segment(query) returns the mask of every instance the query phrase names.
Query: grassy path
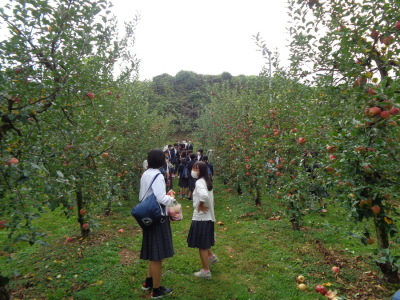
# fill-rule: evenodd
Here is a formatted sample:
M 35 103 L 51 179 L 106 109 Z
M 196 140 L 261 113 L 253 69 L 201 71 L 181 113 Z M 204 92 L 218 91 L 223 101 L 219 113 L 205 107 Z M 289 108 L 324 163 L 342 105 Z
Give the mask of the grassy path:
M 192 209 L 190 200 L 181 200 L 184 211 L 184 220 L 172 224 L 175 256 L 165 261 L 163 271 L 163 285 L 174 288 L 174 293 L 168 299 L 328 299 L 314 291 L 316 284 L 323 284 L 329 289 L 338 291 L 338 296 L 354 299 L 387 299 L 399 287 L 382 284 L 377 268 L 372 263 L 372 246 L 364 247 L 358 240 L 347 235 L 348 226 L 339 209 L 328 207 L 328 213 L 312 212 L 306 217 L 301 231 L 292 231 L 290 223 L 278 203 L 266 196 L 260 209 L 255 207 L 247 195 L 228 194 L 223 185 L 215 184 L 216 219 L 224 224 L 216 226 L 217 242 L 213 249 L 221 261 L 212 268 L 213 280 L 200 280 L 191 275 L 201 268 L 197 250 L 186 247 L 186 237 L 190 226 Z M 87 240 L 78 239 L 79 229 L 74 219 L 66 220 L 61 211 L 48 213 L 37 221 L 37 226 L 48 234 L 45 239 L 49 246 L 35 245 L 31 247 L 23 246 L 13 257 L 13 262 L 6 263 L 5 256 L 0 257 L 1 268 L 13 279 L 9 286 L 13 292 L 13 299 L 148 299 L 150 294 L 140 290 L 147 264 L 138 259 L 141 240 L 140 229 L 129 213 L 131 203 L 124 206 L 116 207 L 110 217 L 95 216 L 98 227 L 92 226 L 94 234 Z M 296 280 L 298 274 L 306 277 L 307 291 L 298 291 Z M 6 243 L 6 231 L 1 231 L 0 236 L 0 248 Z M 338 266 L 342 269 L 337 277 L 331 270 L 332 266 Z M 281 220 L 269 221 L 268 217 L 281 215 Z M 74 238 L 71 243 L 64 242 L 67 236 Z M 125 232 L 119 233 L 121 227 Z

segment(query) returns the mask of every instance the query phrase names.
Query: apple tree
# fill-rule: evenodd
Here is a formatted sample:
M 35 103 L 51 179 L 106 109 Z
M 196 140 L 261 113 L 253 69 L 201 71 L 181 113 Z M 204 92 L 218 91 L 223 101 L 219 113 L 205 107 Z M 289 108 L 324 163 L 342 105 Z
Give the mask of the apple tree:
M 1 76 L 0 114 L 1 120 L 0 134 L 1 146 L 1 196 L 5 204 L 1 209 L 0 215 L 8 218 L 9 229 L 13 232 L 23 226 L 30 228 L 32 218 L 36 218 L 46 205 L 53 209 L 60 205 L 65 207 L 66 215 L 76 213 L 84 235 L 89 232 L 83 225 L 87 223 L 79 212 L 101 195 L 98 191 L 105 186 L 104 174 L 98 172 L 101 165 L 97 163 L 103 153 L 112 148 L 115 138 L 105 125 L 110 115 L 100 110 L 104 103 L 115 103 L 114 99 L 120 98 L 113 75 L 114 64 L 127 45 L 118 41 L 115 22 L 110 12 L 110 3 L 106 1 L 57 1 L 53 3 L 20 0 L 7 2 L 0 12 L 2 27 L 9 30 L 4 33 L 6 39 L 0 44 Z M 17 237 L 31 243 L 35 242 L 38 232 L 34 231 Z M 111 89 L 115 94 L 108 94 Z M 127 74 L 126 67 L 123 74 Z M 132 66 L 131 71 L 136 72 Z
M 378 243 L 380 257 L 376 262 L 388 282 L 399 283 L 397 258 L 390 253 L 390 239 L 396 240 L 397 230 L 395 225 L 396 217 L 395 200 L 399 194 L 399 189 L 395 179 L 399 177 L 398 168 L 393 167 L 399 163 L 399 129 L 397 128 L 400 85 L 398 80 L 399 74 L 400 37 L 399 2 L 367 0 L 362 1 L 310 0 L 305 1 L 291 0 L 289 5 L 292 24 L 290 31 L 292 36 L 291 47 L 292 76 L 318 88 L 321 93 L 319 100 L 325 102 L 320 114 L 324 114 L 325 163 L 329 171 L 326 176 L 327 184 L 337 187 L 337 198 L 355 220 L 372 219 Z M 373 233 L 366 232 L 362 242 L 367 241 Z

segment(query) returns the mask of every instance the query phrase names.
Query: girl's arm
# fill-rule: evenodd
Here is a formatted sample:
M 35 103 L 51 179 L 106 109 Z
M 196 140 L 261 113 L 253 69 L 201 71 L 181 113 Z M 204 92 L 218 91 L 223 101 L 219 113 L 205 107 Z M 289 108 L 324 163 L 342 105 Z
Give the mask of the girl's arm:
M 158 176 L 154 182 L 152 186 L 153 192 L 157 199 L 157 202 L 166 206 L 167 206 L 171 203 L 174 198 L 166 194 L 166 187 L 165 182 L 163 176 Z
M 206 212 L 208 211 L 208 207 L 206 206 L 205 206 L 204 202 L 199 202 L 198 209 L 198 211 Z
M 198 180 L 196 183 L 196 187 L 198 191 L 199 197 L 200 195 L 199 203 L 198 208 L 197 206 L 198 211 L 206 212 L 208 211 L 208 207 L 204 204 L 208 201 L 209 197 L 207 186 L 204 180 L 200 181 Z

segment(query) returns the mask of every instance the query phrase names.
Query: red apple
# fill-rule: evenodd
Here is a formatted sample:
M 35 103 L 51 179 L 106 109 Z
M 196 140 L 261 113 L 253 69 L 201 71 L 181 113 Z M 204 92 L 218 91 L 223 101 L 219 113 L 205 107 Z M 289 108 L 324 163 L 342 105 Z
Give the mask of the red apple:
M 67 237 L 65 241 L 68 243 L 72 242 L 74 240 L 70 237 Z
M 381 40 L 381 42 L 387 46 L 391 44 L 394 38 L 393 36 L 386 36 L 388 37 L 383 37 Z
M 8 222 L 6 220 L 2 220 L 1 222 L 0 220 L 0 229 L 4 229 L 8 226 Z
M 337 150 L 335 146 L 329 145 L 326 147 L 327 152 L 330 153 L 336 152 L 336 150 Z
M 381 113 L 381 109 L 378 107 L 373 107 L 369 109 L 368 114 L 370 116 L 375 116 L 380 114 Z
M 302 137 L 300 137 L 297 142 L 300 144 L 302 144 L 306 143 L 306 139 Z
M 376 95 L 376 94 L 375 90 L 371 87 L 369 87 L 367 91 L 369 95 Z
M 375 215 L 379 214 L 380 210 L 381 212 L 381 207 L 379 205 L 375 205 L 371 207 L 371 209 Z
M 390 117 L 391 116 L 390 111 L 383 111 L 380 113 L 380 117 L 384 118 L 385 119 Z
M 105 152 L 100 155 L 104 158 L 108 158 L 109 157 L 109 153 Z
M 390 112 L 391 115 L 397 115 L 399 112 L 400 111 L 399 108 L 395 107 L 391 108 L 389 112 Z
M 379 32 L 377 30 L 373 30 L 371 33 L 371 36 L 374 40 L 378 38 L 379 36 Z
M 90 92 L 88 93 L 87 94 L 87 95 L 89 99 L 93 99 L 95 95 L 93 94 L 95 93 Z
M 395 27 L 397 30 L 400 30 L 400 20 L 396 22 Z
M 82 216 L 86 215 L 87 211 L 85 209 L 81 209 L 79 212 L 81 216 Z
M 15 165 L 19 163 L 19 160 L 16 158 L 12 158 L 8 160 L 7 163 L 8 166 Z
M 280 172 L 276 172 L 275 175 L 277 176 L 281 176 L 283 174 Z
M 335 266 L 334 267 L 333 265 L 332 270 L 334 273 L 339 273 L 340 269 L 339 267 Z
M 119 94 L 117 94 L 116 97 L 116 99 L 120 99 L 121 95 Z
M 331 160 L 336 160 L 337 158 L 337 156 L 335 155 L 330 155 L 329 158 Z
M 360 87 L 367 82 L 367 79 L 362 77 L 358 77 L 353 86 L 358 87 Z
M 325 295 L 327 293 L 327 289 L 322 285 L 318 285 L 315 287 L 315 291 L 323 295 Z
M 88 223 L 84 223 L 82 226 L 83 229 L 88 229 L 89 228 L 89 224 Z
M 292 133 L 296 133 L 298 131 L 297 128 L 293 128 L 291 131 Z
M 367 240 L 367 243 L 370 244 L 374 244 L 374 238 L 373 237 L 369 237 Z
M 123 230 L 122 228 L 118 230 L 118 233 L 123 233 L 124 232 L 124 228 Z
M 107 95 L 111 95 L 113 93 L 111 91 L 107 91 Z
M 327 167 L 326 170 L 329 174 L 330 173 L 334 172 L 335 169 L 332 167 Z

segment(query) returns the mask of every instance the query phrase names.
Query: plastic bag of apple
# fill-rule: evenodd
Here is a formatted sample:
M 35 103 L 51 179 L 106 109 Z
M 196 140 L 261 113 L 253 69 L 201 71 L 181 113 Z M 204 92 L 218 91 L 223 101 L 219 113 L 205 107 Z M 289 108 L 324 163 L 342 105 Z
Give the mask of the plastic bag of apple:
M 168 214 L 171 221 L 179 221 L 183 219 L 182 206 L 174 199 L 167 208 Z

